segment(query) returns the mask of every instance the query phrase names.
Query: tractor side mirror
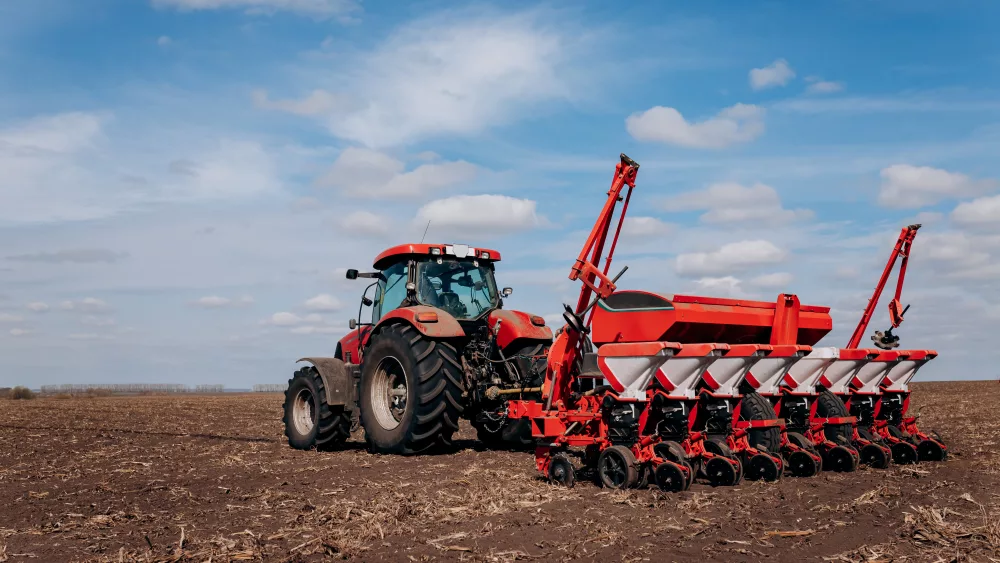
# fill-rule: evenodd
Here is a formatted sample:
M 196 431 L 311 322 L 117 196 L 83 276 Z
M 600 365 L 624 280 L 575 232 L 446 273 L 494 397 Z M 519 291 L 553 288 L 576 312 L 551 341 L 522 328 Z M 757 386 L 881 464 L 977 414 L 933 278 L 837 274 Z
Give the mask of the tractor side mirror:
M 365 296 L 365 297 L 362 298 L 362 302 L 364 306 L 370 306 L 373 304 L 373 300 Z
M 351 330 L 355 330 L 357 328 L 358 324 L 356 319 L 350 319 L 349 323 L 349 327 Z
M 505 298 L 509 297 L 513 292 L 513 288 L 511 287 L 504 287 L 501 292 L 502 296 Z
M 357 279 L 358 277 L 358 270 L 356 269 L 348 269 L 346 272 L 346 279 L 351 280 Z

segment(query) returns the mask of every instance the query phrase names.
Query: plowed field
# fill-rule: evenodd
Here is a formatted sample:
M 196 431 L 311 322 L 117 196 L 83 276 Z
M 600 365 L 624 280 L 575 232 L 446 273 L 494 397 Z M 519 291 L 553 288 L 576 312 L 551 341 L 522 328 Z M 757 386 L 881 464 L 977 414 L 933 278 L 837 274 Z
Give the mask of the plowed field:
M 692 561 L 997 561 L 1000 557 L 1000 433 L 995 413 L 1000 405 L 1000 385 L 995 382 L 917 383 L 913 401 L 924 427 L 938 430 L 952 448 L 948 462 L 834 474 L 716 489 L 698 483 L 688 492 L 671 496 L 654 489 L 611 492 L 585 482 L 570 490 L 554 488 L 537 478 L 530 453 L 481 451 L 467 426 L 454 453 L 411 458 L 371 455 L 357 438 L 343 451 L 327 453 L 293 451 L 283 442 L 280 395 L 150 396 L 0 401 L 0 561 L 317 561 L 343 557 L 360 561 L 509 560 Z

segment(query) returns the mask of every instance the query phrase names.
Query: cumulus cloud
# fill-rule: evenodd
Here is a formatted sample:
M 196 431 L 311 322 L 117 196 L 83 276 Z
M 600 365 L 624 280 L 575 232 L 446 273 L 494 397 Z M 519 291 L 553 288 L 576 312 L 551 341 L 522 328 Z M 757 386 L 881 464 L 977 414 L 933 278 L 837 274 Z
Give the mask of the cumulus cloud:
M 213 295 L 199 298 L 192 303 L 193 305 L 208 309 L 214 309 L 239 307 L 251 304 L 255 301 L 251 296 L 244 296 L 234 299 Z
M 685 147 L 717 149 L 754 140 L 764 132 L 764 109 L 756 105 L 736 104 L 719 112 L 716 116 L 697 122 L 688 122 L 678 110 L 670 107 L 656 106 L 643 112 L 630 115 L 626 120 L 626 129 L 635 140 L 667 143 Z
M 302 334 L 306 335 L 313 334 L 325 334 L 338 333 L 343 331 L 343 329 L 337 327 L 326 325 L 319 326 L 317 325 L 306 325 L 302 326 L 298 326 L 291 329 L 290 332 L 294 334 Z
M 880 204 L 887 207 L 906 208 L 916 208 L 933 204 L 946 199 L 978 196 L 1000 187 L 1000 183 L 991 179 L 974 179 L 962 174 L 925 166 L 915 166 L 907 164 L 896 164 L 881 170 L 882 182 L 878 199 Z
M 76 311 L 86 313 L 95 314 L 106 313 L 112 310 L 111 306 L 103 300 L 91 297 L 87 297 L 78 301 L 71 300 L 67 300 L 60 303 L 60 309 L 68 311 Z
M 793 279 L 792 274 L 785 272 L 776 272 L 778 273 L 765 274 L 754 278 L 749 282 L 755 286 L 768 289 L 775 288 L 782 289 L 787 288 Z
M 1000 195 L 978 198 L 969 202 L 960 203 L 951 213 L 951 218 L 953 222 L 964 227 L 979 228 L 1000 229 Z
M 31 302 L 26 305 L 26 309 L 39 313 L 47 312 L 50 308 L 48 304 L 44 302 Z
M 664 209 L 668 211 L 680 211 L 707 210 L 700 218 L 704 223 L 723 224 L 751 223 L 772 225 L 812 218 L 813 212 L 806 209 L 798 209 L 792 210 L 784 208 L 777 193 L 772 187 L 759 183 L 749 187 L 734 183 L 719 183 L 709 186 L 706 190 L 682 193 L 668 199 L 664 203 Z
M 320 314 L 310 314 L 302 316 L 289 312 L 277 312 L 261 323 L 282 327 L 290 327 L 305 324 L 317 324 L 325 322 L 323 318 Z
M 839 92 L 844 89 L 844 84 L 841 82 L 823 80 L 818 77 L 813 76 L 805 78 L 809 85 L 805 91 L 809 94 L 826 94 Z
M 305 301 L 304 305 L 306 309 L 318 311 L 334 311 L 339 310 L 342 306 L 341 302 L 334 296 L 327 294 L 321 294 Z
M 679 275 L 696 277 L 703 276 L 715 276 L 726 275 L 754 268 L 762 265 L 778 263 L 785 259 L 788 253 L 767 240 L 747 240 L 726 244 L 714 251 L 681 254 L 676 257 L 675 270 Z
M 346 108 L 353 102 L 344 96 L 331 93 L 327 91 L 318 89 L 313 91 L 307 96 L 301 99 L 277 100 L 272 100 L 266 91 L 258 89 L 252 92 L 252 100 L 256 108 L 281 111 L 301 116 L 320 116 L 327 115 L 335 111 Z
M 387 235 L 390 230 L 390 226 L 394 224 L 392 220 L 385 216 L 362 210 L 358 210 L 350 213 L 342 218 L 337 218 L 335 221 L 336 226 L 341 230 L 352 235 L 379 237 Z
M 638 216 L 633 217 L 627 217 L 621 231 L 624 236 L 639 237 L 654 237 L 666 235 L 674 231 L 676 226 L 654 217 Z
M 318 19 L 326 19 L 335 18 L 346 21 L 351 21 L 351 16 L 361 10 L 360 4 L 355 0 L 152 0 L 153 7 L 162 8 L 172 8 L 181 11 L 192 11 L 234 9 L 244 10 L 247 14 L 256 15 L 269 15 L 279 12 L 289 12 Z
M 128 253 L 122 252 L 116 252 L 106 249 L 83 248 L 85 249 L 71 249 L 52 252 L 45 252 L 8 256 L 7 260 L 25 262 L 54 263 L 52 264 L 65 263 L 114 263 L 128 257 Z
M 13 328 L 9 330 L 9 335 L 16 337 L 26 336 L 34 333 L 34 331 L 29 329 L 19 328 Z
M 157 38 L 157 44 L 161 47 L 167 47 L 171 45 L 173 41 L 169 36 L 164 35 Z
M 751 87 L 755 90 L 759 90 L 779 86 L 784 86 L 795 76 L 795 72 L 790 67 L 785 59 L 778 59 L 771 64 L 765 67 L 752 69 L 749 73 L 749 79 Z
M 706 277 L 695 280 L 695 284 L 699 292 L 714 296 L 731 297 L 739 297 L 744 295 L 741 285 L 741 280 L 732 276 L 726 276 L 722 277 Z
M 19 323 L 24 321 L 24 318 L 20 316 L 7 313 L 0 313 L 0 323 Z
M 382 152 L 364 148 L 350 147 L 342 152 L 327 173 L 317 180 L 318 186 L 336 188 L 346 195 L 354 197 L 379 199 L 405 197 L 415 197 L 470 182 L 474 179 L 477 173 L 477 167 L 464 161 L 423 164 L 407 172 L 403 162 Z
M 544 218 L 538 215 L 535 200 L 520 199 L 502 195 L 460 195 L 429 202 L 418 210 L 415 221 L 420 225 L 425 225 L 430 220 L 431 231 L 461 232 L 467 238 L 501 234 L 530 229 L 544 224 Z
M 446 12 L 412 21 L 394 30 L 386 40 L 339 69 L 311 68 L 308 73 L 331 86 L 311 93 L 304 100 L 279 102 L 285 107 L 269 106 L 275 109 L 311 114 L 325 123 L 333 135 L 370 147 L 385 147 L 405 144 L 438 134 L 469 135 L 512 121 L 538 104 L 577 97 L 585 90 L 579 83 L 579 68 L 594 61 L 579 49 L 584 34 L 576 32 L 566 17 L 552 18 L 544 8 L 511 14 L 471 9 Z

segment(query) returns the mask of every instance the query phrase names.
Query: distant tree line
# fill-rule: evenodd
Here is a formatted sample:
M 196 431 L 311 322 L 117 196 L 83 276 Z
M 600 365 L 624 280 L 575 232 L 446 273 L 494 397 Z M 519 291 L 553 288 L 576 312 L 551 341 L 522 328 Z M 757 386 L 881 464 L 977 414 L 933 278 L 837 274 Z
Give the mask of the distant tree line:
M 282 393 L 287 389 L 287 384 L 257 384 L 252 386 L 252 391 L 256 393 Z

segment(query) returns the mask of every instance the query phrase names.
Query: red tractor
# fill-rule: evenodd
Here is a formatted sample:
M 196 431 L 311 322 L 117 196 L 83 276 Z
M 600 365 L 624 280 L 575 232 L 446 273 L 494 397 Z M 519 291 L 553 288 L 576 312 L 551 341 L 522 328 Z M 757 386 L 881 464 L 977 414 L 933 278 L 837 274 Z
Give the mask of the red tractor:
M 289 444 L 296 449 L 331 449 L 341 445 L 355 428 L 363 427 L 370 450 L 381 453 L 418 454 L 449 445 L 462 417 L 472 422 L 481 441 L 491 446 L 532 443 L 529 421 L 507 419 L 508 399 L 539 399 L 552 332 L 540 316 L 503 309 L 503 299 L 511 296 L 512 288 L 497 289 L 493 265 L 501 259 L 498 251 L 459 244 L 406 244 L 390 248 L 376 257 L 372 272 L 347 271 L 347 279 L 371 279 L 362 296 L 359 314 L 370 306 L 371 322 L 350 321 L 351 332 L 339 341 L 333 358 L 313 357 L 300 359 L 312 364 L 296 371 L 285 392 L 284 425 Z

